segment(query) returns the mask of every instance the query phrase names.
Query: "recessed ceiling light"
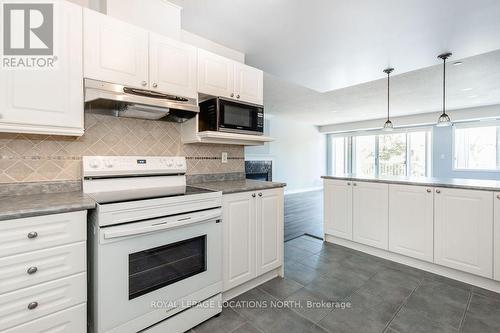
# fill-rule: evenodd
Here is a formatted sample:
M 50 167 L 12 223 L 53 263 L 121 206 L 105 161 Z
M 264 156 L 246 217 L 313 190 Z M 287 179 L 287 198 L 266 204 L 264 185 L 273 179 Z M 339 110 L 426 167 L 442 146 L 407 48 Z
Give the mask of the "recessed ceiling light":
M 466 91 L 470 91 L 474 89 L 470 87 L 466 88 L 460 89 L 465 92 Z
M 463 64 L 463 62 L 461 61 L 457 61 L 453 63 L 454 66 L 458 66 Z

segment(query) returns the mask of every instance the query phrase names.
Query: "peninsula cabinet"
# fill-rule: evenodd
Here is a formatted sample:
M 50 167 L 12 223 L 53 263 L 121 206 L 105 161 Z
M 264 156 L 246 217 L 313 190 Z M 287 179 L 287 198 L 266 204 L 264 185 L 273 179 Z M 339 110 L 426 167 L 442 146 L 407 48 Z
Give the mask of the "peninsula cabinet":
M 382 249 L 388 249 L 388 194 L 389 188 L 388 184 L 363 182 L 352 182 L 353 189 L 352 202 L 353 211 L 352 215 L 353 219 L 353 240 L 360 243 Z
M 81 136 L 84 132 L 83 76 L 82 41 L 82 7 L 66 1 L 56 1 L 54 5 L 54 25 L 58 27 L 55 31 L 55 38 L 54 57 L 58 57 L 54 64 L 54 68 L 35 69 L 1 70 L 0 79 L 0 132 L 28 133 L 58 135 Z
M 223 195 L 223 290 L 226 291 L 236 287 L 274 269 L 279 268 L 283 263 L 283 227 L 284 209 L 282 188 L 272 189 Z
M 494 195 L 494 279 L 500 282 L 500 192 L 496 192 Z
M 395 185 L 389 185 L 389 250 L 393 252 L 430 262 L 433 262 L 433 251 L 434 247 L 433 240 L 434 216 L 434 192 L 432 188 L 421 186 Z
M 435 218 L 434 223 L 435 263 L 452 268 L 489 278 L 493 278 L 493 239 L 492 235 L 493 229 L 493 197 L 492 192 L 484 191 L 443 188 L 435 188 L 434 201 Z
M 352 240 L 353 236 L 352 227 L 352 213 L 353 208 L 352 203 L 352 191 L 353 189 L 352 182 L 341 180 L 330 180 L 326 179 L 324 183 L 324 233 L 336 236 L 342 238 Z

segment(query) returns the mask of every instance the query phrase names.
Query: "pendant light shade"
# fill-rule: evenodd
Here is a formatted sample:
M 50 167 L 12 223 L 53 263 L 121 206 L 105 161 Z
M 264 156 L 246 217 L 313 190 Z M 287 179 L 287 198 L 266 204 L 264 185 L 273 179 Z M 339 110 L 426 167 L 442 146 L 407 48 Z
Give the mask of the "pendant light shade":
M 443 108 L 442 113 L 438 119 L 436 126 L 441 127 L 451 126 L 452 124 L 450 117 L 446 113 L 446 60 L 453 54 L 451 53 L 443 53 L 445 54 L 441 54 L 437 57 L 443 60 Z
M 395 68 L 386 68 L 383 72 L 387 74 L 387 119 L 383 126 L 383 131 L 392 131 L 394 127 L 393 128 L 393 124 L 390 119 L 390 75 L 394 69 Z

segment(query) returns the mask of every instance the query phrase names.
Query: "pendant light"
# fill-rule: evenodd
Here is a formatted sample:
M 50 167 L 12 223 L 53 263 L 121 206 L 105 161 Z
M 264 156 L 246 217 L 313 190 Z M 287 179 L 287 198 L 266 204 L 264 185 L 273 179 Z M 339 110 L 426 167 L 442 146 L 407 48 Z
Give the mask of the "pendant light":
M 450 117 L 446 114 L 446 60 L 453 54 L 451 53 L 443 53 L 437 57 L 443 60 L 443 111 L 439 118 L 437 123 L 436 126 L 441 127 L 451 126 L 452 124 Z
M 387 74 L 387 118 L 386 122 L 385 122 L 382 130 L 385 131 L 392 131 L 393 129 L 393 125 L 390 119 L 390 74 L 393 72 L 394 68 L 385 68 L 383 72 Z

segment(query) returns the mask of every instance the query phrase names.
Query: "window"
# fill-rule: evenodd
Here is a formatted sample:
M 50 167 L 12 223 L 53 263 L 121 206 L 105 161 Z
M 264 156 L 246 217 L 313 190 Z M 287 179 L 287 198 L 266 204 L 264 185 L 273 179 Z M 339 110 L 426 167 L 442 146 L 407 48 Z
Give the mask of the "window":
M 414 129 L 416 130 L 400 131 L 391 133 L 375 132 L 356 135 L 356 133 L 344 137 L 330 136 L 329 149 L 329 168 L 330 174 L 352 173 L 358 176 L 406 176 L 421 177 L 430 175 L 431 143 L 431 129 Z
M 495 170 L 500 169 L 499 156 L 498 149 L 499 151 L 500 126 L 495 124 L 479 127 L 473 124 L 459 125 L 454 129 L 454 160 L 456 169 L 485 170 Z
M 347 172 L 347 165 L 348 137 L 341 137 L 329 136 L 330 143 L 329 141 L 330 151 L 330 159 L 329 163 L 330 167 L 330 174 L 340 175 Z

